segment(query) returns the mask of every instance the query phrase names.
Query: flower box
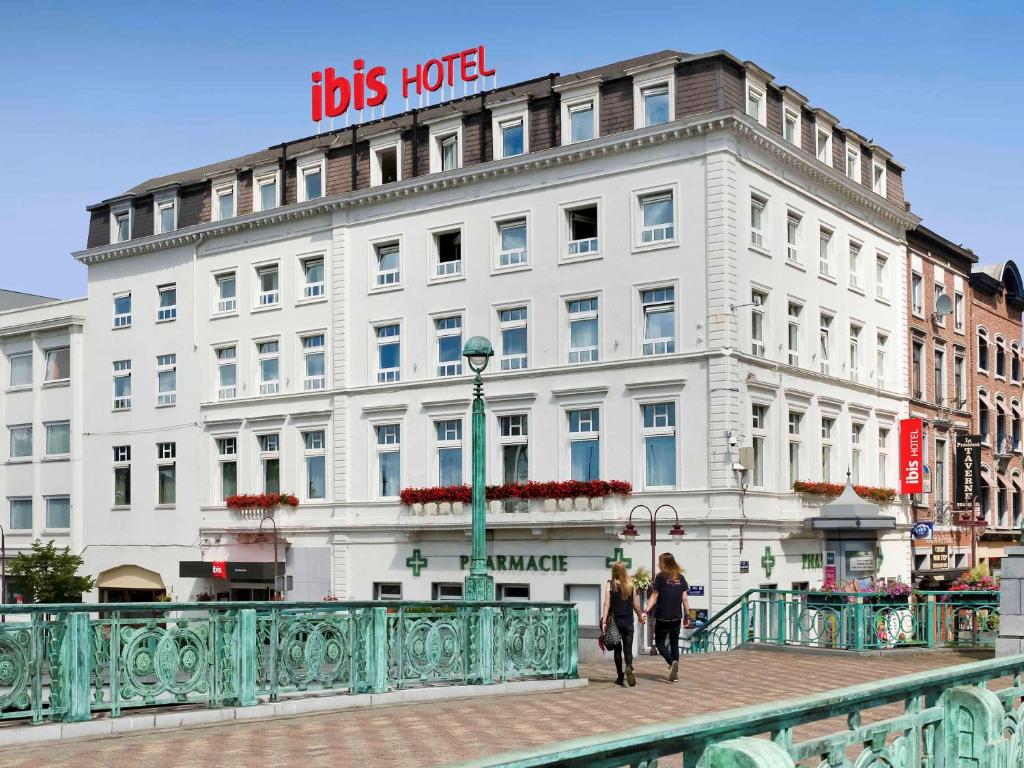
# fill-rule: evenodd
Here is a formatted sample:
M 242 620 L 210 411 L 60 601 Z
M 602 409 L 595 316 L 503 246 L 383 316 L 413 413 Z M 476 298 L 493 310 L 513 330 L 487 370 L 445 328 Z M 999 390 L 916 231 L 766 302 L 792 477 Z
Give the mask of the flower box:
M 798 481 L 793 483 L 792 489 L 798 493 L 823 497 L 832 499 L 840 496 L 846 485 L 832 483 L 818 482 Z M 895 489 L 856 485 L 853 490 L 862 498 L 880 505 L 887 505 L 894 502 L 898 494 Z
M 551 500 L 568 502 L 559 506 L 566 510 L 573 509 L 573 499 L 595 500 L 611 495 L 628 496 L 632 493 L 632 486 L 628 481 L 584 481 L 529 482 L 522 484 L 509 484 L 486 487 L 486 497 L 487 501 L 522 500 Z M 407 488 L 402 490 L 400 496 L 402 503 L 411 506 L 418 503 L 472 503 L 472 491 L 469 485 L 422 488 Z
M 247 510 L 258 509 L 267 510 L 282 506 L 296 508 L 299 504 L 299 499 L 293 494 L 265 493 L 263 494 L 238 494 L 226 497 L 225 504 L 229 509 L 238 510 Z

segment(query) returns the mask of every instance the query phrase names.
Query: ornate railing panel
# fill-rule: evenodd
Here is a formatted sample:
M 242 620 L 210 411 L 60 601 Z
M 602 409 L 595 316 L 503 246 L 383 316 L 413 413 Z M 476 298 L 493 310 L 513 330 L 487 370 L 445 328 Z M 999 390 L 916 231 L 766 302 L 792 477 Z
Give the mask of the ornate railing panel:
M 971 768 L 1016 768 L 1024 763 L 1024 684 L 1024 654 L 1000 659 L 960 665 L 758 706 L 722 711 L 680 721 L 643 727 L 622 733 L 575 740 L 459 764 L 463 768 L 614 768 L 629 766 L 655 767 L 662 758 L 669 764 L 701 768 L 793 768 L 797 764 L 836 768 L 926 768 L 964 766 Z M 843 718 L 846 727 L 827 726 L 824 721 Z
M 492 683 L 520 677 L 553 678 L 577 676 L 576 611 L 572 604 L 430 603 L 270 603 L 115 604 L 6 607 L 7 623 L 0 625 L 0 718 L 87 720 L 96 711 L 118 716 L 126 709 L 187 703 L 249 706 L 261 700 L 313 691 L 363 693 L 430 684 Z

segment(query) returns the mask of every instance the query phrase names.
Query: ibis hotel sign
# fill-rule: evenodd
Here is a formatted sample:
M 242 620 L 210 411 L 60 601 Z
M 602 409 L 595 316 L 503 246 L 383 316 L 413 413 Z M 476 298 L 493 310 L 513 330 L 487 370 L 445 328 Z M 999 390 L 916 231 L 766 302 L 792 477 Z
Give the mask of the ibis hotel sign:
M 384 66 L 367 67 L 365 59 L 358 58 L 353 61 L 351 75 L 339 75 L 333 66 L 311 73 L 311 117 L 314 122 L 343 115 L 351 108 L 357 111 L 383 105 L 389 96 L 388 73 Z M 495 76 L 496 70 L 487 68 L 485 46 L 480 46 L 443 55 L 409 67 L 403 67 L 401 77 L 402 97 L 408 99 L 411 93 L 421 96 L 439 91 L 446 86 L 453 90 L 457 81 L 467 85 L 481 78 Z
M 905 494 L 917 494 L 923 492 L 923 446 L 922 442 L 923 428 L 922 419 L 918 418 L 902 419 L 899 426 L 900 438 L 899 466 L 900 470 L 900 493 Z

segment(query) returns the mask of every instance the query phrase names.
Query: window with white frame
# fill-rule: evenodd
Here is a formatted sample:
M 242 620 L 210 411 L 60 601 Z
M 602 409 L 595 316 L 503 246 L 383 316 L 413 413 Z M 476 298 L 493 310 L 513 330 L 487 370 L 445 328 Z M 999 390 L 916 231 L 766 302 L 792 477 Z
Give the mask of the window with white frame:
M 1015 341 L 1011 343 L 1010 350 L 1011 381 L 1015 383 L 1020 383 L 1021 379 L 1021 352 L 1020 345 Z
M 32 352 L 25 352 L 23 353 L 13 353 L 8 355 L 8 361 L 10 368 L 9 384 L 11 388 L 30 386 L 33 382 L 33 356 Z
M 217 367 L 217 400 L 225 400 L 234 399 L 237 395 L 237 348 L 233 345 L 220 347 L 215 349 L 215 355 Z
M 382 424 L 375 426 L 378 471 L 377 494 L 378 498 L 392 498 L 399 496 L 401 484 L 400 478 L 401 472 L 401 424 Z
M 462 601 L 464 596 L 463 583 L 440 583 L 436 582 L 432 584 L 432 600 L 440 602 L 449 601 Z
M 215 221 L 221 221 L 233 218 L 236 214 L 236 202 L 235 187 L 234 182 L 214 188 L 214 201 Z
M 877 481 L 880 486 L 884 487 L 887 483 L 887 476 L 889 441 L 890 429 L 886 427 L 878 427 L 878 476 Z
M 435 138 L 440 165 L 440 171 L 447 171 L 456 169 L 460 167 L 459 137 L 457 132 L 445 135 L 442 135 Z
M 750 469 L 751 475 L 751 486 L 756 487 L 764 487 L 766 475 L 765 468 L 765 449 L 767 437 L 768 405 L 754 403 L 751 407 L 751 416 L 753 465 Z
M 58 422 L 49 422 L 45 424 L 45 434 L 46 438 L 45 455 L 48 457 L 64 457 L 70 455 L 70 424 L 67 420 Z
M 861 289 L 861 265 L 860 256 L 862 248 L 862 244 L 851 239 L 848 244 L 848 269 L 849 273 L 848 278 L 850 287 L 856 289 Z
M 115 242 L 125 242 L 131 239 L 131 210 L 114 214 L 114 236 Z
M 497 224 L 498 234 L 498 264 L 500 268 L 524 265 L 528 263 L 527 236 L 527 224 L 525 219 L 515 219 Z
M 956 291 L 954 294 L 954 330 L 963 333 L 965 324 L 965 298 L 962 292 Z
M 325 293 L 325 283 L 324 260 L 321 256 L 302 260 L 302 269 L 304 285 L 304 291 L 303 295 L 305 299 L 312 299 L 324 297 Z
M 643 326 L 642 355 L 647 356 L 675 353 L 676 349 L 676 334 L 674 286 L 641 290 L 641 306 Z
M 156 210 L 156 214 L 157 234 L 165 234 L 173 231 L 177 228 L 176 205 L 175 199 L 171 199 L 157 203 Z
M 853 422 L 851 428 L 851 460 L 850 465 L 851 477 L 853 484 L 860 484 L 862 481 L 861 462 L 862 450 L 862 439 L 864 431 L 864 424 L 859 422 Z
M 258 211 L 266 211 L 271 210 L 279 206 L 278 187 L 278 176 L 276 172 L 261 176 L 256 178 L 256 192 L 255 199 L 258 205 Z
M 441 419 L 434 422 L 435 429 L 438 473 L 438 485 L 444 487 L 463 485 L 463 428 L 462 419 Z
M 765 122 L 765 95 L 763 90 L 749 86 L 747 87 L 747 100 L 746 113 L 760 123 Z
M 646 488 L 668 488 L 676 486 L 676 404 L 672 402 L 645 403 L 641 406 L 643 421 L 642 427 Z
M 265 433 L 257 436 L 261 466 L 262 489 L 264 493 L 280 493 L 281 482 L 280 477 L 280 433 Z
M 967 385 L 966 374 L 966 359 L 962 349 L 958 349 L 954 357 L 954 407 L 959 410 L 964 408 L 967 400 L 966 385 Z
M 830 166 L 832 165 L 832 134 L 831 129 L 827 129 L 818 128 L 816 131 L 816 156 L 818 160 Z
M 802 306 L 794 302 L 789 302 L 787 312 L 787 339 L 788 361 L 789 365 L 800 366 L 800 353 L 801 343 L 800 343 L 802 323 Z
M 798 111 L 787 107 L 784 111 L 783 135 L 785 140 L 793 144 L 799 144 L 800 140 L 799 130 L 800 128 L 800 116 Z
M 33 451 L 33 427 L 29 424 L 23 425 L 15 425 L 9 427 L 9 455 L 11 459 L 26 458 L 31 458 Z
M 850 178 L 859 182 L 861 177 L 860 168 L 860 153 L 858 149 L 848 143 L 846 153 L 846 175 Z
M 67 496 L 50 496 L 44 497 L 45 503 L 45 521 L 47 530 L 65 530 L 70 529 L 70 498 Z
M 33 530 L 32 511 L 32 498 L 9 498 L 9 522 L 10 530 L 29 531 Z
M 499 309 L 499 327 L 501 339 L 501 351 L 500 366 L 501 370 L 516 370 L 528 368 L 528 310 L 526 306 Z
M 377 383 L 396 382 L 400 381 L 401 349 L 401 328 L 399 323 L 390 323 L 374 327 L 374 331 L 376 339 L 377 351 Z
M 933 394 L 935 403 L 940 406 L 944 405 L 946 400 L 946 373 L 945 369 L 946 361 L 946 354 L 945 347 L 936 345 L 933 351 Z
M 305 472 L 305 498 L 312 500 L 322 500 L 326 498 L 326 444 L 325 429 L 302 431 Z
M 113 300 L 113 328 L 119 328 L 130 327 L 132 323 L 132 295 L 129 291 L 124 293 L 115 294 Z
M 374 600 L 379 601 L 402 601 L 402 583 L 390 583 L 374 582 L 373 587 Z
M 499 442 L 501 457 L 502 482 L 506 484 L 529 482 L 529 434 L 527 414 L 499 415 Z M 511 500 L 506 506 L 506 511 L 525 510 L 528 506 L 523 500 Z
M 819 227 L 819 274 L 827 276 L 833 276 L 834 272 L 832 266 L 832 249 L 833 231 L 825 227 Z
M 876 368 L 875 372 L 876 380 L 876 386 L 879 388 L 885 388 L 886 384 L 887 368 L 887 355 L 888 335 L 884 333 L 878 333 L 876 337 Z
M 400 143 L 395 143 L 386 146 L 374 147 L 371 154 L 372 159 L 371 172 L 371 186 L 391 183 L 400 180 L 401 176 L 400 161 Z
M 567 410 L 570 460 L 570 479 L 578 481 L 592 481 L 600 479 L 600 411 L 596 408 Z
M 944 285 L 940 282 L 935 282 L 933 286 L 933 309 L 934 313 L 933 318 L 934 322 L 940 327 L 945 327 L 945 316 L 938 314 L 937 310 L 939 298 L 945 293 Z
M 851 323 L 849 327 L 849 375 L 851 381 L 856 382 L 860 380 L 860 370 L 861 366 L 860 361 L 860 339 L 862 328 L 861 326 Z
M 923 295 L 923 278 L 919 273 L 913 272 L 911 278 L 911 307 L 913 314 L 923 317 L 924 310 Z
M 435 265 L 435 276 L 440 277 L 447 277 L 462 274 L 462 254 L 461 250 L 462 240 L 462 233 L 460 228 L 454 230 L 434 233 L 433 237 L 436 260 Z
M 640 245 L 647 245 L 674 240 L 674 208 L 673 193 L 669 191 L 646 195 L 639 197 L 640 221 Z
M 301 341 L 303 352 L 304 369 L 303 386 L 304 391 L 324 390 L 326 386 L 325 351 L 325 335 L 321 333 L 301 337 Z
M 216 439 L 216 443 L 218 458 L 220 488 L 219 486 L 220 499 L 223 500 L 238 493 L 238 466 L 237 437 L 222 437 Z
M 589 100 L 584 102 L 573 104 L 568 107 L 569 133 L 569 142 L 573 143 L 593 139 L 596 133 L 594 101 Z
M 174 505 L 176 501 L 176 442 L 160 442 L 156 444 L 157 450 L 157 504 L 162 505 Z
M 750 198 L 750 244 L 755 247 L 760 248 L 765 247 L 765 212 L 767 204 L 767 199 L 759 195 L 752 194 Z
M 569 341 L 568 360 L 570 364 L 596 362 L 599 358 L 599 301 L 596 297 L 569 300 L 567 304 L 569 329 Z
M 257 306 L 262 307 L 274 306 L 280 304 L 280 293 L 279 268 L 277 264 L 256 267 L 257 289 Z
M 460 315 L 435 318 L 435 328 L 437 344 L 437 375 L 443 377 L 460 375 L 462 371 L 462 319 Z
M 978 345 L 977 366 L 980 371 L 987 372 L 989 368 L 989 348 L 987 331 L 983 328 L 979 328 L 977 332 L 978 336 Z
M 934 477 L 932 483 L 932 487 L 934 495 L 934 500 L 936 504 L 941 504 L 945 502 L 947 453 L 947 444 L 945 440 L 937 439 L 935 443 L 934 472 Z
M 300 173 L 302 182 L 300 188 L 303 196 L 301 202 L 313 200 L 323 196 L 323 176 L 322 163 L 318 163 L 300 168 Z
M 376 266 L 375 286 L 382 287 L 397 285 L 400 281 L 400 248 L 397 242 L 378 244 L 374 247 Z
M 912 397 L 919 399 L 923 398 L 925 394 L 924 383 L 924 341 L 915 338 L 912 342 L 912 349 L 911 390 Z
M 887 299 L 888 295 L 888 260 L 886 256 L 879 253 L 876 257 L 875 284 L 876 288 L 876 297 L 880 299 Z
M 273 395 L 280 392 L 280 373 L 279 340 L 256 341 L 257 363 L 259 375 L 259 395 Z
M 177 294 L 175 283 L 158 287 L 158 303 L 157 322 L 162 322 L 176 319 L 177 308 L 176 303 Z
M 788 414 L 788 449 L 789 487 L 800 480 L 800 461 L 803 413 L 790 410 Z
M 662 83 L 649 86 L 640 89 L 640 96 L 642 105 L 643 127 L 651 126 L 669 122 L 671 118 L 670 97 L 668 83 Z
M 131 408 L 132 382 L 131 360 L 113 361 L 113 406 L 114 410 L 127 410 Z
M 44 349 L 44 383 L 62 382 L 70 380 L 71 375 L 70 366 L 70 347 L 64 346 Z
M 872 190 L 880 196 L 885 197 L 887 192 L 886 187 L 886 169 L 884 164 L 873 163 L 872 170 Z
M 598 227 L 598 208 L 596 204 L 591 204 L 566 210 L 569 238 L 567 252 L 570 257 L 591 255 L 599 252 Z
M 797 264 L 801 263 L 800 248 L 799 249 L 800 226 L 802 217 L 799 214 L 792 211 L 787 211 L 787 260 L 792 263 Z
M 832 475 L 832 444 L 835 421 L 834 417 L 821 417 L 820 423 L 821 431 L 821 461 L 820 465 L 821 479 L 824 482 L 830 482 Z
M 752 289 L 751 296 L 750 331 L 751 335 L 751 354 L 758 357 L 765 357 L 766 351 L 766 318 L 768 294 L 762 290 Z
M 113 506 L 118 507 L 127 507 L 131 505 L 131 446 L 127 445 L 113 446 Z
M 1004 338 L 1000 335 L 996 335 L 995 340 L 995 377 L 1005 378 L 1006 370 L 1006 347 Z
M 499 122 L 501 157 L 506 158 L 524 154 L 525 150 L 525 135 L 524 118 L 522 116 Z
M 833 319 L 831 315 L 821 313 L 819 319 L 819 346 L 818 350 L 819 366 L 820 373 L 826 375 L 830 375 L 831 341 L 831 330 Z
M 236 310 L 237 302 L 236 274 L 233 270 L 232 272 L 222 273 L 215 276 L 216 290 L 216 298 L 217 298 L 215 311 L 218 313 L 232 312 Z
M 156 362 L 157 384 L 157 405 L 162 407 L 176 404 L 176 354 L 157 355 Z

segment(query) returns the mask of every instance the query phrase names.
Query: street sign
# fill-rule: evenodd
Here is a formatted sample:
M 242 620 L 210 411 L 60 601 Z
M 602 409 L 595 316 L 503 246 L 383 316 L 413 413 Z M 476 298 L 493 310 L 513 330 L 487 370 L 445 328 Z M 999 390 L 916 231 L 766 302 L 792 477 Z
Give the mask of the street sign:
M 749 573 L 750 568 L 748 560 L 740 560 L 739 563 L 739 573 L 744 574 Z
M 705 587 L 702 585 L 690 585 L 688 589 L 688 596 L 698 596 L 703 597 L 705 593 Z

